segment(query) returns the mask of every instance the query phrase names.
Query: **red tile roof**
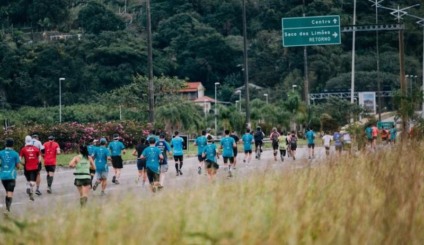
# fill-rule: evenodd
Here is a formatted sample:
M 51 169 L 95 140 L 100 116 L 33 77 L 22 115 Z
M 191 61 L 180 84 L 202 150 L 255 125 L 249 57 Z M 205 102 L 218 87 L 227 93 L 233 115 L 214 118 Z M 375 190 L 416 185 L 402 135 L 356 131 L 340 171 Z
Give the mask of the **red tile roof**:
M 203 96 L 203 97 L 198 98 L 192 101 L 199 103 L 209 102 L 214 103 L 215 101 L 215 100 L 207 96 Z
M 202 84 L 201 82 L 187 82 L 186 84 L 186 88 L 181 89 L 179 92 L 194 92 L 198 91 L 198 87 L 203 85 Z

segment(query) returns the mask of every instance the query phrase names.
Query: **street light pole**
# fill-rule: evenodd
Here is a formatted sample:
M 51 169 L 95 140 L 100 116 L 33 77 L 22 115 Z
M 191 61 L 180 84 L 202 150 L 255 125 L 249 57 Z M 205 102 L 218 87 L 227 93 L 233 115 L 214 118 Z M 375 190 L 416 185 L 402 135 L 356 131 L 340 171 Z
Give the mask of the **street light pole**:
M 62 91 L 61 87 L 62 81 L 66 80 L 64 79 L 66 78 L 59 78 L 59 122 L 62 123 L 62 93 L 61 89 Z
M 240 102 L 239 106 L 239 110 L 241 113 L 241 90 L 238 90 L 235 92 L 239 94 L 239 102 Z
M 218 132 L 217 127 L 217 86 L 221 84 L 218 82 L 216 82 L 215 85 L 215 109 L 214 113 L 215 119 L 215 131 L 216 137 Z
M 292 87 L 292 91 L 294 94 L 294 89 L 298 86 L 295 84 L 293 84 Z
M 266 98 L 266 104 L 268 104 L 268 94 L 266 92 L 264 95 Z

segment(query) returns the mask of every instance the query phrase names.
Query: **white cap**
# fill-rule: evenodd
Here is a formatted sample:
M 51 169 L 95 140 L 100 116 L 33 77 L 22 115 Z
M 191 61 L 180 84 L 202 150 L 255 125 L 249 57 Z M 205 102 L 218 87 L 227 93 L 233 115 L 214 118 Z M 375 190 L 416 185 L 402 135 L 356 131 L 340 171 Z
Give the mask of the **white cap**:
M 32 145 L 33 141 L 31 136 L 27 135 L 25 138 L 25 145 Z

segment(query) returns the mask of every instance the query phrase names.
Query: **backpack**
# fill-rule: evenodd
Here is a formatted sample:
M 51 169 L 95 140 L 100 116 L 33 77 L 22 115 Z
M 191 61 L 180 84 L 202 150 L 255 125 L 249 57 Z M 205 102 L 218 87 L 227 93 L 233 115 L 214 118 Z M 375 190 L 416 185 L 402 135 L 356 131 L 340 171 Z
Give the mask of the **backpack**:
M 259 141 L 263 140 L 263 135 L 262 131 L 257 131 L 254 136 L 255 141 Z
M 297 144 L 297 140 L 296 136 L 291 136 L 290 139 L 290 143 L 293 147 L 294 146 Z
M 272 133 L 271 138 L 273 144 L 277 144 L 278 142 L 278 137 L 279 137 L 278 133 Z

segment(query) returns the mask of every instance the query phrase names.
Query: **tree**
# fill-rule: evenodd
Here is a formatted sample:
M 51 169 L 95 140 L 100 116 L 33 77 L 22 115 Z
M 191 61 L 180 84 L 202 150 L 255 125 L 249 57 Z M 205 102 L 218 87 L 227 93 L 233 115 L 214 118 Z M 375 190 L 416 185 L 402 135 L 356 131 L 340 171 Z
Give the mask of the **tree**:
M 85 31 L 89 33 L 98 34 L 103 31 L 115 31 L 124 29 L 125 25 L 123 21 L 116 16 L 113 12 L 109 10 L 103 5 L 99 3 L 95 2 L 88 2 L 86 6 L 82 8 L 78 15 L 78 23 Z

